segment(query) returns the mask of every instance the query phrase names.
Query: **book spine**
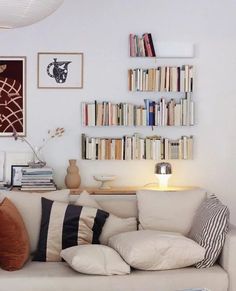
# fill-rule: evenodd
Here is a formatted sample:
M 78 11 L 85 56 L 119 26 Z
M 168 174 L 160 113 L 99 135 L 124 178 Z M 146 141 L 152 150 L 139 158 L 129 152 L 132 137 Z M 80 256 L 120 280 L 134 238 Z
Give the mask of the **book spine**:
M 134 35 L 132 34 L 129 35 L 130 50 L 130 55 L 131 57 L 135 57 L 136 56 L 135 53 L 135 48 L 134 39 Z
M 148 33 L 149 42 L 150 44 L 152 57 L 156 57 L 155 49 L 154 48 L 153 41 L 151 33 Z
M 143 36 L 144 42 L 144 46 L 145 44 L 147 55 L 145 56 L 152 57 L 152 51 L 151 46 L 149 40 L 148 34 L 146 32 Z

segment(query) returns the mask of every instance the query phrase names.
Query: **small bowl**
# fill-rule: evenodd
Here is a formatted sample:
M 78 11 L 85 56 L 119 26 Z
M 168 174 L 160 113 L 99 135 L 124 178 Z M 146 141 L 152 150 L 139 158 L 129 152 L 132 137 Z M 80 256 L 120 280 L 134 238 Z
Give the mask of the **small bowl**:
M 101 182 L 101 184 L 99 188 L 100 189 L 105 189 L 103 190 L 111 189 L 111 185 L 110 187 L 107 183 L 110 181 L 111 181 L 115 180 L 116 176 L 112 175 L 97 175 L 93 176 L 94 180 Z

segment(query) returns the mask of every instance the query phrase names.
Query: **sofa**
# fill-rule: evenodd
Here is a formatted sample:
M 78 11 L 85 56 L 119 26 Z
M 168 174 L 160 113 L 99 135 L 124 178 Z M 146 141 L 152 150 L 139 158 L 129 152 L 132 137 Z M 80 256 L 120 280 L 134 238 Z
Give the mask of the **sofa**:
M 213 266 L 209 268 L 202 268 L 198 269 L 193 266 L 178 269 L 157 271 L 148 271 L 132 269 L 130 275 L 114 275 L 110 276 L 88 275 L 79 273 L 70 268 L 66 262 L 37 262 L 30 259 L 21 270 L 11 272 L 5 271 L 0 269 L 0 291 L 72 291 L 90 291 L 94 290 L 107 291 L 173 291 L 182 290 L 190 288 L 205 288 L 212 291 L 236 291 L 236 228 L 231 225 L 227 234 L 223 250 L 217 263 Z M 124 218 L 134 216 L 138 218 L 137 196 L 133 195 L 96 195 L 95 198 L 105 211 Z M 184 219 L 187 224 L 191 224 L 194 213 L 191 213 L 189 219 Z M 79 197 L 77 195 L 70 195 L 71 204 Z M 184 205 L 185 209 L 188 209 L 188 205 Z M 192 202 L 190 209 L 195 202 Z

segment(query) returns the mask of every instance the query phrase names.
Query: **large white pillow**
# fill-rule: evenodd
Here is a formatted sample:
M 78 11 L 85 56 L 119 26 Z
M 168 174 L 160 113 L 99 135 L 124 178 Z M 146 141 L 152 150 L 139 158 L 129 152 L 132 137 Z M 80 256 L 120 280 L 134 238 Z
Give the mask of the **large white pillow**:
M 2 195 L 10 199 L 14 204 L 16 206 L 22 217 L 29 235 L 31 253 L 36 251 L 39 237 L 41 218 L 41 212 L 42 214 L 41 205 L 41 196 L 51 200 L 65 202 L 69 200 L 69 190 L 59 190 L 61 191 L 56 191 L 44 193 L 32 193 L 17 191 L 1 191 Z
M 147 230 L 141 231 L 129 232 L 116 235 L 109 239 L 109 245 L 116 250 L 129 265 L 135 268 L 143 270 L 162 270 L 179 268 L 189 266 L 201 261 L 204 257 L 205 249 L 192 240 L 187 238 L 180 234 Z
M 99 238 L 101 244 L 106 245 L 108 244 L 108 241 L 111 236 L 124 232 L 127 232 L 137 230 L 137 221 L 135 217 L 125 218 L 121 218 L 114 215 L 110 213 L 110 214 L 105 223 L 101 234 Z M 103 209 L 95 199 L 85 191 L 83 191 L 80 195 L 78 199 L 76 200 L 75 205 L 77 205 L 91 207 L 103 210 Z
M 107 246 L 99 245 L 79 245 L 81 246 L 76 246 L 68 248 L 62 251 L 61 252 L 61 257 L 75 270 L 81 273 L 99 275 L 121 275 L 130 273 L 130 267 L 120 256 L 116 251 L 111 248 Z
M 189 233 L 196 212 L 201 203 L 206 197 L 206 191 L 202 189 L 195 189 L 197 190 L 185 191 L 178 191 L 174 192 L 162 191 L 145 190 L 141 190 L 137 192 L 138 211 L 139 223 L 140 221 L 139 229 L 143 229 L 156 230 L 176 232 L 186 235 Z

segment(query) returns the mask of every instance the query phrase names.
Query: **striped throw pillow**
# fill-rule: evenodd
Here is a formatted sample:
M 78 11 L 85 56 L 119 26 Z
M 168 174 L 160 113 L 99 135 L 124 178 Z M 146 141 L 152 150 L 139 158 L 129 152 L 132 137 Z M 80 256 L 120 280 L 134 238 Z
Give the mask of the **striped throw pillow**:
M 98 209 L 87 207 L 77 206 L 49 200 L 45 198 L 41 198 L 42 206 L 42 211 L 40 235 L 37 250 L 33 260 L 36 261 L 61 261 L 60 252 L 64 249 L 77 245 L 90 244 L 99 244 L 99 237 L 106 219 L 110 215 L 106 212 Z
M 217 197 L 213 194 L 207 198 L 203 201 L 196 213 L 194 218 L 189 237 L 205 248 L 206 252 L 203 260 L 196 264 L 196 268 L 202 268 L 211 267 L 216 261 L 222 250 L 225 240 L 226 234 L 228 230 L 229 222 L 229 211 L 227 206 L 223 205 Z

